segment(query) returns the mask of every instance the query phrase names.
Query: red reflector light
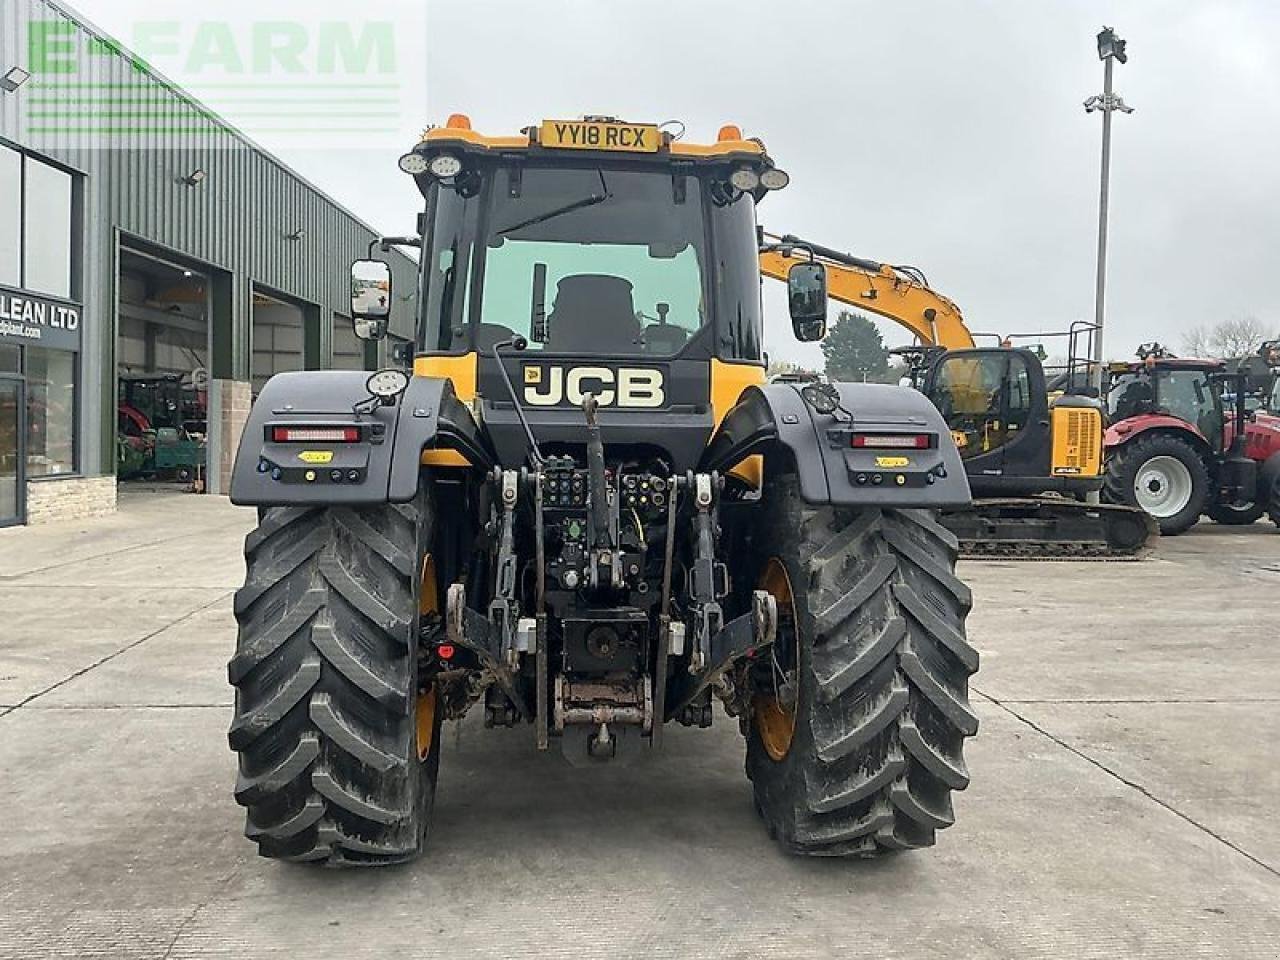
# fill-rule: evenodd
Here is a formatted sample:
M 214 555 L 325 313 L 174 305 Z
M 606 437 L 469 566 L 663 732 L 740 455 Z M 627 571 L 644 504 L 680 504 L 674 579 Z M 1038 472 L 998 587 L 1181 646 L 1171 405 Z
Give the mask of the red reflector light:
M 272 436 L 273 442 L 309 442 L 350 443 L 359 441 L 359 427 L 336 427 L 330 428 L 308 427 L 278 427 L 273 427 Z
M 437 647 L 437 653 L 441 660 L 448 660 L 452 659 L 455 653 L 455 647 L 451 644 L 442 644 Z
M 903 434 L 854 434 L 851 439 L 851 446 L 855 448 L 900 449 L 929 449 L 932 444 L 932 435 L 926 434 L 907 435 Z

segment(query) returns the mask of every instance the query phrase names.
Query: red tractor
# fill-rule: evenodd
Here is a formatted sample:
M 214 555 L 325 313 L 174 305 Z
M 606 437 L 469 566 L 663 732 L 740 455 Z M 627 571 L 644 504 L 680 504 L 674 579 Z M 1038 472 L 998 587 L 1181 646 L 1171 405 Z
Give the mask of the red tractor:
M 1110 422 L 1105 435 L 1106 481 L 1102 496 L 1108 501 L 1140 507 L 1157 519 L 1162 535 L 1186 532 L 1204 513 L 1221 524 L 1250 525 L 1266 513 L 1280 526 L 1280 409 L 1246 411 L 1246 374 L 1228 372 L 1223 361 L 1177 358 L 1155 343 L 1140 346 L 1137 362 L 1112 365 L 1107 399 Z M 1280 367 L 1280 341 L 1265 343 L 1262 352 L 1272 367 Z M 1224 411 L 1224 395 L 1232 400 L 1230 413 Z

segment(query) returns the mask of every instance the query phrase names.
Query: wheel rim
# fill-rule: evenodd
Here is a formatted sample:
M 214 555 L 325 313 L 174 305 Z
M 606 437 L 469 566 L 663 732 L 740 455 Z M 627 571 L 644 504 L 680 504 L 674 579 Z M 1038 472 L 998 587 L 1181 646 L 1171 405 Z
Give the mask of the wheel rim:
M 415 713 L 416 741 L 417 756 L 420 761 L 425 761 L 430 754 L 433 745 L 435 712 L 437 700 L 436 689 L 433 684 L 430 689 L 419 694 L 417 698 Z
M 1145 462 L 1139 469 L 1135 478 L 1134 489 L 1137 505 L 1151 515 L 1161 519 L 1173 517 L 1185 510 L 1191 501 L 1193 486 L 1191 472 L 1181 460 L 1171 456 L 1157 456 Z
M 425 761 L 433 748 L 435 711 L 437 702 L 436 689 L 434 681 L 428 689 L 420 691 L 416 699 L 415 710 L 416 746 L 419 761 Z M 431 553 L 426 553 L 422 562 L 419 587 L 419 617 L 425 617 L 439 614 L 438 596 L 435 565 Z
M 770 671 L 774 681 L 772 693 L 755 695 L 753 702 L 754 723 L 762 745 L 770 758 L 776 762 L 784 759 L 788 754 L 794 739 L 796 719 L 796 698 L 785 694 L 783 689 L 798 691 L 799 639 L 793 592 L 785 566 L 779 558 L 771 558 L 758 582 L 758 588 L 769 593 L 777 603 L 778 620 L 775 642 L 769 654 L 771 660 Z M 785 659 L 779 664 L 779 654 Z

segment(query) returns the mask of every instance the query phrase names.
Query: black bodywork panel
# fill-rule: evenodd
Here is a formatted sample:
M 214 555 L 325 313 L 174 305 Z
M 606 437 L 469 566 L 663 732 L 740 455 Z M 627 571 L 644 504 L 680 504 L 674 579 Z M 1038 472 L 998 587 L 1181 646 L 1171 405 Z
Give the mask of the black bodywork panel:
M 797 385 L 777 384 L 749 388 L 726 416 L 703 456 L 701 469 L 722 471 L 756 452 L 777 455 L 781 447 L 790 453 L 803 497 L 808 503 L 856 506 L 869 505 L 905 508 L 954 507 L 969 504 L 971 496 L 962 461 L 942 416 L 927 398 L 913 389 L 889 385 L 837 383 L 843 410 L 829 416 L 816 412 L 804 400 Z M 864 449 L 851 447 L 852 433 L 907 434 L 928 433 L 937 437 L 930 449 Z
M 715 424 L 709 398 L 709 358 L 680 357 L 666 360 L 651 360 L 641 357 L 619 360 L 581 356 L 543 356 L 539 350 L 520 353 L 503 352 L 503 361 L 516 390 L 520 392 L 524 412 L 544 453 L 584 447 L 586 440 L 586 420 L 576 395 L 589 390 L 602 399 L 598 415 L 606 448 L 645 447 L 664 453 L 677 473 L 694 468 L 703 454 Z M 483 423 L 502 464 L 509 468 L 525 464 L 528 443 L 493 357 L 481 357 L 479 367 L 479 392 L 483 399 Z M 630 373 L 636 376 L 635 399 L 649 400 L 649 375 L 661 390 L 661 402 L 652 406 L 622 405 L 627 398 L 624 381 Z M 588 375 L 576 380 L 572 396 L 566 379 L 572 374 L 578 378 L 585 371 L 598 371 L 601 375 Z M 539 404 L 538 398 L 557 399 L 555 404 Z
M 357 371 L 309 371 L 278 374 L 267 382 L 252 409 L 240 443 L 232 475 L 230 499 L 238 505 L 360 504 L 410 501 L 418 491 L 421 454 L 425 448 L 442 447 L 460 450 L 475 466 L 488 467 L 495 463 L 494 453 L 465 406 L 455 396 L 451 383 L 444 379 L 415 377 L 393 406 L 379 406 L 370 413 L 355 413 L 352 406 L 370 397 L 365 386 L 369 373 Z M 277 442 L 271 438 L 275 427 L 356 428 L 360 434 L 355 442 Z

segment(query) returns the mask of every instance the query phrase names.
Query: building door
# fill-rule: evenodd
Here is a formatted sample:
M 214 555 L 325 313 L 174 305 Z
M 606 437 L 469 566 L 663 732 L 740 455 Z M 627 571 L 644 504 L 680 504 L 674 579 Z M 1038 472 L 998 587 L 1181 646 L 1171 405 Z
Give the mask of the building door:
M 0 374 L 0 528 L 25 523 L 25 470 L 26 452 L 25 448 L 26 426 L 25 383 L 21 376 Z

